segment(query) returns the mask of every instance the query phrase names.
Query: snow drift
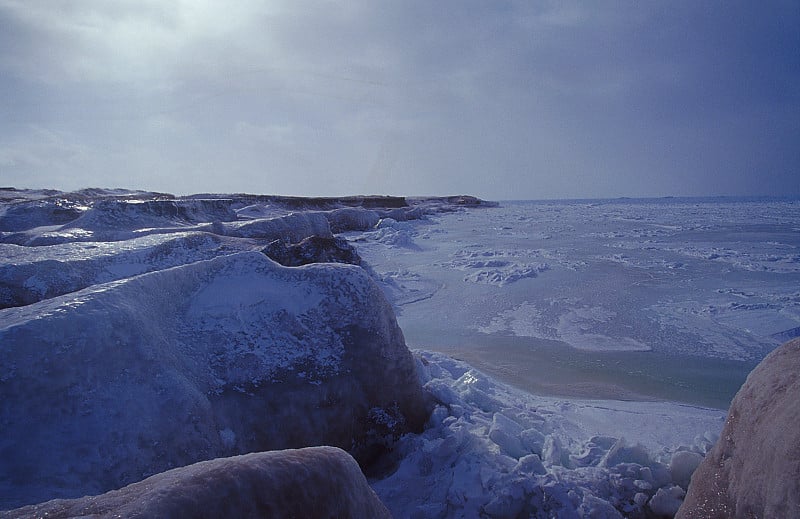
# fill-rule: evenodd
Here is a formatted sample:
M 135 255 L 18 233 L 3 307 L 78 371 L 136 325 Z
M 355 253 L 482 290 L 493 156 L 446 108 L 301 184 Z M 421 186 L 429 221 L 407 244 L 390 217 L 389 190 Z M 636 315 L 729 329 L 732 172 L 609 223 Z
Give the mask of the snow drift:
M 734 399 L 720 439 L 694 474 L 684 503 L 676 517 L 681 518 L 776 517 L 800 517 L 800 375 L 800 338 L 781 346 L 766 357 L 753 371 Z
M 295 268 L 282 267 L 258 252 L 244 252 L 158 271 L 100 285 L 19 308 L 0 309 L 0 423 L 4 424 L 0 444 L 0 495 L 4 496 L 0 509 L 48 499 L 101 493 L 171 468 L 208 459 L 248 452 L 326 444 L 345 448 L 362 461 L 369 461 L 387 439 L 409 430 L 420 429 L 428 414 L 413 362 L 388 301 L 362 268 L 349 265 L 318 264 Z
M 101 495 L 70 500 L 57 500 L 0 513 L 0 517 L 9 518 L 44 517 L 65 519 L 79 517 L 173 518 L 316 517 L 337 517 L 390 518 L 389 513 L 368 485 L 356 462 L 344 451 L 330 447 L 310 448 L 259 453 L 202 462 L 156 475 L 118 490 Z

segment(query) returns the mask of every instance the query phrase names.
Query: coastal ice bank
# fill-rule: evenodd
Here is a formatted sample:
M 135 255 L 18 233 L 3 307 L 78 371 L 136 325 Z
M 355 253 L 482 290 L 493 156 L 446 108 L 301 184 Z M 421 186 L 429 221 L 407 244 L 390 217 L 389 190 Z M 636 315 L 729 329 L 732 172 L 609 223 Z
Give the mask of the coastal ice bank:
M 363 269 L 350 265 L 318 264 L 294 268 L 282 267 L 259 252 L 242 252 L 110 282 L 26 306 L 0 310 L 0 379 L 2 435 L 0 439 L 0 509 L 49 499 L 100 493 L 169 469 L 207 459 L 255 451 L 321 445 L 341 446 L 365 463 L 382 451 L 386 437 L 421 428 L 429 412 L 411 357 L 388 301 Z

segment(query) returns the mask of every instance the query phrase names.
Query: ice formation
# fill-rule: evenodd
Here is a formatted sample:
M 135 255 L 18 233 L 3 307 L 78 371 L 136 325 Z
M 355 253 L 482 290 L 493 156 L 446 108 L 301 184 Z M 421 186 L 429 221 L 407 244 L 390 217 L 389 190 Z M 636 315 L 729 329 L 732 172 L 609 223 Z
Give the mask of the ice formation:
M 65 519 L 83 517 L 123 517 L 131 519 L 234 518 L 259 517 L 358 517 L 380 519 L 391 519 L 389 513 L 371 489 L 354 459 L 342 450 L 330 447 L 313 447 L 295 450 L 285 450 L 250 454 L 201 462 L 155 475 L 144 480 L 101 495 L 68 500 L 55 500 L 6 512 L 0 512 L 0 517 L 10 519 L 36 517 L 44 517 Z
M 282 267 L 258 252 L 242 252 L 106 283 L 30 305 L 0 311 L 0 351 L 3 434 L 0 441 L 2 495 L 10 506 L 57 496 L 68 497 L 112 489 L 170 468 L 224 455 L 279 448 L 329 444 L 344 447 L 366 461 L 380 448 L 385 436 L 420 427 L 428 414 L 411 358 L 388 302 L 363 269 L 350 265 L 318 264 L 295 268 Z M 377 411 L 387 412 L 398 426 L 389 428 Z
M 751 374 L 734 399 L 720 439 L 693 475 L 686 499 L 677 517 L 688 519 L 710 519 L 734 517 L 800 517 L 800 407 L 800 338 L 781 346 L 765 358 Z
M 367 464 L 389 445 L 395 454 L 370 466 L 372 487 L 397 517 L 512 517 L 529 514 L 558 517 L 649 517 L 676 513 L 696 468 L 718 437 L 726 412 L 671 402 L 590 400 L 535 396 L 511 388 L 465 363 L 431 351 L 407 352 L 395 315 L 418 347 L 447 351 L 477 360 L 519 386 L 554 372 L 562 383 L 596 398 L 598 389 L 640 384 L 619 394 L 671 398 L 673 378 L 691 397 L 736 383 L 737 362 L 758 359 L 800 330 L 798 205 L 790 201 L 641 201 L 510 203 L 501 208 L 470 197 L 431 198 L 361 197 L 307 199 L 253 195 L 198 195 L 187 197 L 119 190 L 85 190 L 77 193 L 0 190 L 0 422 L 0 508 L 117 488 L 172 467 L 256 450 L 334 443 Z M 288 265 L 322 261 L 350 263 L 283 267 L 266 258 L 264 250 Z M 731 400 L 723 394 L 712 401 L 721 409 Z M 438 402 L 431 415 L 426 394 Z M 544 355 L 559 347 L 555 362 Z M 699 374 L 686 384 L 684 372 Z
M 144 273 L 211 258 L 231 252 L 224 239 L 211 233 L 195 232 L 182 232 L 171 234 L 155 234 L 118 242 L 76 242 L 34 247 L 0 243 L 0 254 L 6 261 L 0 265 L 0 308 L 21 306 L 75 291 L 97 284 L 118 280 Z
M 726 413 L 720 411 L 656 402 L 569 401 L 527 395 L 499 383 L 466 364 L 436 353 L 417 351 L 419 372 L 425 387 L 439 402 L 423 433 L 406 435 L 396 444 L 397 469 L 390 475 L 371 484 L 395 517 L 437 518 L 474 517 L 648 517 L 655 511 L 676 511 L 687 480 L 686 473 L 694 459 L 702 458 L 712 445 Z

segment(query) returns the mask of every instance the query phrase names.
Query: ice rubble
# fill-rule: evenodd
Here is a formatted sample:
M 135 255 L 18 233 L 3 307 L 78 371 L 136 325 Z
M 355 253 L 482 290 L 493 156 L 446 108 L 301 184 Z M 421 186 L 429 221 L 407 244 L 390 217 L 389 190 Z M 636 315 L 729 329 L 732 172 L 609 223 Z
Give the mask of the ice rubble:
M 720 439 L 700 466 L 693 477 L 686 500 L 676 517 L 690 519 L 711 519 L 733 517 L 800 517 L 800 396 L 800 339 L 796 339 L 781 346 L 766 357 L 753 371 L 734 399 Z
M 53 498 L 103 492 L 170 468 L 220 456 L 270 449 L 329 444 L 345 448 L 363 461 L 370 461 L 390 435 L 420 427 L 427 416 L 426 403 L 416 378 L 414 364 L 388 301 L 362 268 L 350 265 L 318 264 L 294 268 L 281 267 L 259 252 L 245 252 L 188 264 L 99 285 L 23 307 L 0 310 L 0 378 L 2 435 L 0 439 L 0 508 Z
M 314 447 L 302 449 L 257 453 L 202 462 L 162 473 L 106 494 L 69 500 L 57 500 L 0 513 L 1 518 L 57 517 L 63 519 L 82 517 L 123 517 L 131 519 L 160 519 L 207 518 L 286 517 L 341 517 L 391 519 L 389 513 L 368 485 L 356 462 L 344 451 L 330 447 Z
M 454 259 L 447 265 L 453 268 L 468 271 L 464 281 L 502 286 L 527 278 L 533 278 L 550 269 L 549 263 L 543 262 L 532 263 L 522 259 L 539 258 L 542 252 L 534 250 L 473 250 L 465 249 L 454 253 Z
M 653 402 L 568 401 L 525 395 L 499 383 L 459 361 L 434 353 L 417 351 L 418 369 L 423 383 L 439 402 L 422 434 L 405 435 L 397 444 L 398 469 L 387 477 L 371 484 L 395 517 L 562 517 L 648 517 L 654 512 L 674 514 L 694 466 L 711 447 L 724 419 L 724 412 L 674 404 Z M 698 430 L 708 432 L 694 437 Z

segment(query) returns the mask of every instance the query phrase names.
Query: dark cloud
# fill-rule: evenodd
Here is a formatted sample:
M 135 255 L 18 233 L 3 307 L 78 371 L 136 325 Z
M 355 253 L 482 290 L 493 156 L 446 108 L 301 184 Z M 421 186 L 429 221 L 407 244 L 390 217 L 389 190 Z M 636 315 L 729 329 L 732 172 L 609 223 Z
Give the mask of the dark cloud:
M 229 6 L 210 2 L 63 2 L 56 9 L 0 0 L 0 92 L 6 101 L 0 109 L 0 168 L 4 184 L 73 188 L 88 185 L 119 185 L 171 191 L 255 191 L 300 194 L 472 192 L 490 198 L 514 198 L 716 194 L 798 194 L 800 87 L 800 11 L 795 2 L 642 2 L 638 3 L 494 2 L 238 2 Z

